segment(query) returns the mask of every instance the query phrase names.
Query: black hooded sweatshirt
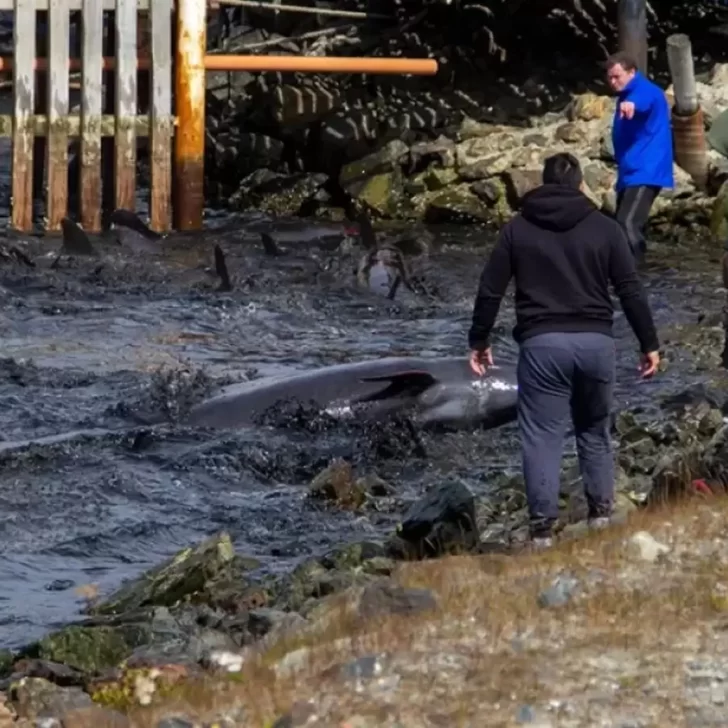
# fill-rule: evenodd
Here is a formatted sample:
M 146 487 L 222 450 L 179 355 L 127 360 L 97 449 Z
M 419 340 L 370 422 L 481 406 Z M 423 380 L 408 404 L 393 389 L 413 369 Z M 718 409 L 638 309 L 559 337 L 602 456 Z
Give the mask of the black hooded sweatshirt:
M 633 254 L 619 223 L 598 211 L 586 196 L 574 188 L 558 185 L 544 185 L 527 194 L 523 199 L 521 212 L 505 225 L 482 273 L 474 306 L 469 342 L 471 350 L 487 349 L 501 301 L 511 278 L 516 278 L 516 324 L 512 335 L 517 342 L 546 332 L 592 332 L 612 335 L 613 307 L 608 288 L 611 283 L 644 353 L 658 350 L 659 344 L 647 297 L 639 279 Z

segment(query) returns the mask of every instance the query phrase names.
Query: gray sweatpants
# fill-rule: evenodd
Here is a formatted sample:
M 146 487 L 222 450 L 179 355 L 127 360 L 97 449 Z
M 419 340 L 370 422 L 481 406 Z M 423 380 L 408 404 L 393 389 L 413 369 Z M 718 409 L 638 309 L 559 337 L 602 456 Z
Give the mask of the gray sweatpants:
M 610 414 L 616 374 L 615 343 L 610 336 L 594 333 L 547 333 L 530 338 L 521 343 L 517 370 L 518 388 L 518 418 L 522 447 L 523 466 L 532 536 L 548 535 L 558 516 L 561 460 L 565 435 L 570 418 L 574 428 L 579 462 L 590 518 L 611 515 L 614 495 L 614 463 L 610 434 Z

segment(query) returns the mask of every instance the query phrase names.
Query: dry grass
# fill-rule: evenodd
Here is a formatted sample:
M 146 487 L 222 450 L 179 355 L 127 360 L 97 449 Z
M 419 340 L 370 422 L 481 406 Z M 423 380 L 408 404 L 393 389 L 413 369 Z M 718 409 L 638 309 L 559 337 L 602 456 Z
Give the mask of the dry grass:
M 152 728 L 161 716 L 177 712 L 207 720 L 233 705 L 245 707 L 244 725 L 264 727 L 298 702 L 315 700 L 318 726 L 344 726 L 351 715 L 368 716 L 367 725 L 437 725 L 513 726 L 519 705 L 548 705 L 552 719 L 560 715 L 557 701 L 565 701 L 577 721 L 563 725 L 597 725 L 601 714 L 643 715 L 643 725 L 683 725 L 692 706 L 683 681 L 685 658 L 717 653 L 728 646 L 728 498 L 706 502 L 697 500 L 651 512 L 636 512 L 625 525 L 558 545 L 552 551 L 514 556 L 463 556 L 402 565 L 395 577 L 402 586 L 431 589 L 438 597 L 438 609 L 411 616 L 392 616 L 369 623 L 358 618 L 350 596 L 332 599 L 308 631 L 272 645 L 249 658 L 240 676 L 192 682 L 170 702 L 131 712 L 132 725 Z M 387 653 L 385 670 L 358 690 L 355 681 L 342 679 L 334 667 L 357 657 Z M 576 576 L 581 589 L 562 606 L 542 608 L 537 597 L 559 574 Z M 666 558 L 653 563 L 639 558 L 629 546 L 629 536 L 644 529 L 672 549 Z

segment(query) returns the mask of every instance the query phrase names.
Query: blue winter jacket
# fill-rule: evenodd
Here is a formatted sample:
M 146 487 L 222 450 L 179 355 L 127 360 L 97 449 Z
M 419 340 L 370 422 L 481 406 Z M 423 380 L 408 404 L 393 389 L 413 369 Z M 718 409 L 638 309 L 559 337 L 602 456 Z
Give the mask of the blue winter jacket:
M 673 148 L 669 106 L 662 90 L 637 71 L 634 77 L 618 96 L 612 131 L 612 138 L 618 169 L 616 188 L 617 192 L 628 186 L 651 185 L 670 189 L 674 187 L 673 166 Z M 635 103 L 635 113 L 632 119 L 620 118 L 619 105 L 623 100 Z

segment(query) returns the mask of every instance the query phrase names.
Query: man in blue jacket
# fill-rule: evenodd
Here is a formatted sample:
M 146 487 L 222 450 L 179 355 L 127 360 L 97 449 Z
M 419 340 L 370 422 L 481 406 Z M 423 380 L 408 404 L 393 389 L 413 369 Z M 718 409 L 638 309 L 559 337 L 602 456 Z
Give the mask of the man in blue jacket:
M 612 138 L 618 169 L 616 188 L 617 196 L 617 219 L 623 226 L 635 256 L 640 260 L 646 251 L 644 229 L 654 200 L 662 188 L 670 189 L 674 187 L 673 166 L 673 149 L 669 107 L 663 91 L 638 71 L 634 59 L 626 52 L 619 52 L 609 57 L 606 65 L 609 85 L 618 95 L 612 132 Z

